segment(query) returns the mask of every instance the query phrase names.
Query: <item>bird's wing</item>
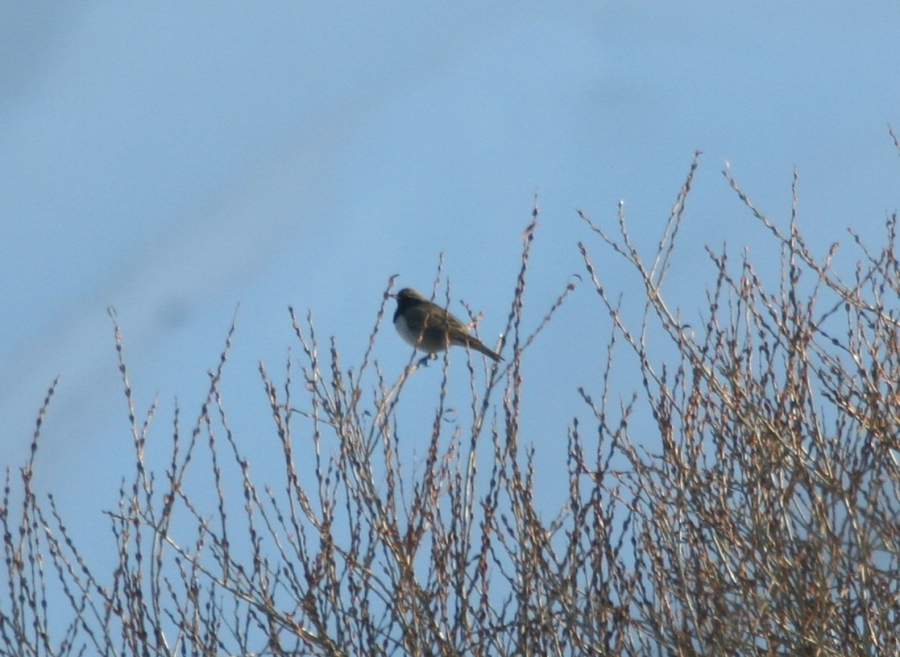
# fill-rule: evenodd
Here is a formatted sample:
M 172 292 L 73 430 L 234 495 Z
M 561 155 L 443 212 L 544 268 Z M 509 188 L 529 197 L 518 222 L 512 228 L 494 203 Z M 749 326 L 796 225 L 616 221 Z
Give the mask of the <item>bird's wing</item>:
M 458 329 L 465 331 L 464 327 L 456 318 L 449 314 L 443 309 L 435 305 L 428 308 L 421 308 L 426 329 L 439 331 L 443 332 L 454 331 Z

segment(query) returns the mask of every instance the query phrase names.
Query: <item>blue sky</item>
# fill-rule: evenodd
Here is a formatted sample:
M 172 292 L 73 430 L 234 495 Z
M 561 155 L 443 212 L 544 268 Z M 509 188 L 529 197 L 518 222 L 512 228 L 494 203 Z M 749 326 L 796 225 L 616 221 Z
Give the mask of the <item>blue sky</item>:
M 791 174 L 800 174 L 800 224 L 819 254 L 839 240 L 848 263 L 857 258 L 845 229 L 851 226 L 877 244 L 886 212 L 894 211 L 900 162 L 886 127 L 900 128 L 900 6 L 896 3 L 532 2 L 382 3 L 47 3 L 24 0 L 0 8 L 0 344 L 0 463 L 16 467 L 24 461 L 38 408 L 52 379 L 62 376 L 42 437 L 37 484 L 56 493 L 74 514 L 111 506 L 120 478 L 130 473 L 127 415 L 106 307 L 117 307 L 140 415 L 159 397 L 156 431 L 164 452 L 176 396 L 187 418 L 197 413 L 237 304 L 240 318 L 225 387 L 236 428 L 262 461 L 275 445 L 256 368 L 260 359 L 279 377 L 293 341 L 286 308 L 313 309 L 320 335 L 334 335 L 349 366 L 361 356 L 387 279 L 427 290 L 442 252 L 455 297 L 484 312 L 481 334 L 493 338 L 504 324 L 518 263 L 521 236 L 537 193 L 542 216 L 528 283 L 531 318 L 535 325 L 573 274 L 583 273 L 575 242 L 587 242 L 604 281 L 634 299 L 640 292 L 631 273 L 577 220 L 576 208 L 611 228 L 621 199 L 639 243 L 653 248 L 696 149 L 704 152 L 667 290 L 686 315 L 697 314 L 714 271 L 703 256 L 703 245 L 749 251 L 762 271 L 777 269 L 777 251 L 720 176 L 725 163 L 761 208 L 782 224 L 789 217 Z M 533 400 L 525 431 L 548 469 L 563 473 L 565 429 L 573 416 L 589 417 L 574 390 L 598 390 L 609 329 L 592 291 L 583 285 L 535 346 L 526 370 L 526 401 Z M 410 352 L 391 330 L 381 334 L 375 355 L 389 373 L 404 367 Z M 422 372 L 422 400 L 432 399 L 440 378 Z

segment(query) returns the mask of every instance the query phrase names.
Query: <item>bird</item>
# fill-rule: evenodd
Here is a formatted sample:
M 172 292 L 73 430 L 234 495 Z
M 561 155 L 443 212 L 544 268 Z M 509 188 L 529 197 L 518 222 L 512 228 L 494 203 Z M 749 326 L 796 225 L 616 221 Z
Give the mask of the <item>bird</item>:
M 403 339 L 418 350 L 426 352 L 430 357 L 452 345 L 464 346 L 480 352 L 495 361 L 503 360 L 500 356 L 468 332 L 468 328 L 462 321 L 442 307 L 429 300 L 416 290 L 411 288 L 405 288 L 390 296 L 396 299 L 397 305 L 393 320 L 395 327 Z

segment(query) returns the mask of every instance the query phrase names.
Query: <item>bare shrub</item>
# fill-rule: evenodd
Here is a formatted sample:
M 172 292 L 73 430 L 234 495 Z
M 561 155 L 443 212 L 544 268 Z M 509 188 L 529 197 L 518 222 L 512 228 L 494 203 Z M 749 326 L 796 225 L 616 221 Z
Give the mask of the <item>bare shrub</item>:
M 733 271 L 726 254 L 708 250 L 715 276 L 702 326 L 689 327 L 666 302 L 663 289 L 697 164 L 695 160 L 651 259 L 637 252 L 621 210 L 618 236 L 612 237 L 582 214 L 588 228 L 635 270 L 644 286 L 645 306 L 638 327 L 630 326 L 594 268 L 588 244 L 579 244 L 588 277 L 611 322 L 607 367 L 580 393 L 592 417 L 590 429 L 574 418 L 568 435 L 568 498 L 556 518 L 543 519 L 536 503 L 534 449 L 520 443 L 522 358 L 575 286 L 569 283 L 531 332 L 525 328 L 524 294 L 538 211 L 524 235 L 522 256 L 503 339 L 504 362 L 475 369 L 481 358 L 465 358 L 471 383 L 466 412 L 448 412 L 449 353 L 444 354 L 441 386 L 429 427 L 410 428 L 397 419 L 415 359 L 392 381 L 372 358 L 393 281 L 387 287 L 361 364 L 345 369 L 334 341 L 322 345 L 311 319 L 290 314 L 303 358 L 299 373 L 291 357 L 280 385 L 259 366 L 284 464 L 281 473 L 254 473 L 229 422 L 220 388 L 230 346 L 230 333 L 204 403 L 186 432 L 176 411 L 167 471 L 151 472 L 145 454 L 155 409 L 137 418 L 117 320 L 112 315 L 135 452 L 135 470 L 109 517 L 119 559 L 113 564 L 90 564 L 67 531 L 52 497 L 39 501 L 32 490 L 33 458 L 54 387 L 41 407 L 32 443 L 32 461 L 8 476 L 0 516 L 6 568 L 0 606 L 0 650 L 5 654 L 408 655 L 873 655 L 898 653 L 898 367 L 898 267 L 895 255 L 896 215 L 888 218 L 886 246 L 876 251 L 859 244 L 863 256 L 852 281 L 844 281 L 831 266 L 834 250 L 819 260 L 810 253 L 793 219 L 785 232 L 764 217 L 727 173 L 728 182 L 782 250 L 781 283 L 776 291 L 767 290 L 746 256 Z M 644 388 L 615 403 L 613 356 L 624 347 L 638 361 Z M 654 449 L 630 435 L 628 424 L 648 407 L 662 447 Z M 425 457 L 412 471 L 398 456 L 409 431 L 428 438 Z M 674 347 L 675 360 L 657 356 Z

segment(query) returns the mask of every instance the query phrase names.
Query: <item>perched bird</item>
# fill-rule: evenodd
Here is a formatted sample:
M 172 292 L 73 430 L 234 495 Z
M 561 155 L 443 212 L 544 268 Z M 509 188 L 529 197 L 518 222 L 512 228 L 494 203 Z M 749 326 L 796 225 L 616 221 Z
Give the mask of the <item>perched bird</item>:
M 495 361 L 502 360 L 500 356 L 485 345 L 475 337 L 469 334 L 467 326 L 460 320 L 442 307 L 430 301 L 413 288 L 403 288 L 396 294 L 391 296 L 397 300 L 397 308 L 394 317 L 394 325 L 403 339 L 414 347 L 431 355 L 444 350 L 450 345 L 457 345 L 471 348 L 484 354 Z

